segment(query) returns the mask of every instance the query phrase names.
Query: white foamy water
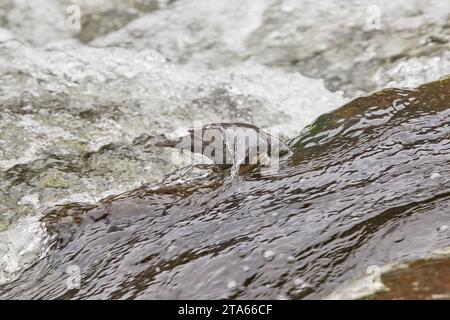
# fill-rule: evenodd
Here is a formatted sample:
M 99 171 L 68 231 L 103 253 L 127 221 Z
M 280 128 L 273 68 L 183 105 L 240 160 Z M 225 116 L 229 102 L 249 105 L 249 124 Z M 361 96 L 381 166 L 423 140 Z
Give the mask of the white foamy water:
M 20 220 L 9 229 L 0 233 L 0 284 L 11 281 L 17 277 L 20 272 L 30 266 L 44 256 L 48 249 L 49 241 L 48 237 L 42 225 L 38 220 L 39 216 L 28 216 Z

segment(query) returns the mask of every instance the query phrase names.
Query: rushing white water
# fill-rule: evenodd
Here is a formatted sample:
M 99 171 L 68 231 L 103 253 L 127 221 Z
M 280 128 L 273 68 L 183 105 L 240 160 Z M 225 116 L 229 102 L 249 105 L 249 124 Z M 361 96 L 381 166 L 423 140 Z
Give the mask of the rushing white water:
M 48 249 L 48 237 L 39 221 L 39 216 L 28 216 L 18 221 L 14 226 L 7 230 L 0 233 L 0 283 L 2 283 L 13 280 L 18 274 L 22 270 L 28 267 L 38 260 L 43 257 Z
M 370 0 L 338 1 L 331 0 L 318 2 L 314 0 L 225 1 L 195 0 L 191 1 L 176 1 L 170 9 L 161 10 L 137 19 L 121 29 L 94 40 L 92 44 L 96 46 L 118 46 L 141 49 L 154 48 L 173 61 L 211 68 L 240 64 L 244 61 L 252 61 L 285 69 L 299 71 L 305 75 L 325 79 L 328 87 L 334 90 L 343 90 L 352 95 L 385 87 L 387 81 L 377 81 L 373 78 L 378 72 L 382 72 L 399 60 L 406 61 L 410 58 L 437 56 L 449 50 L 449 33 L 447 25 L 450 14 L 450 2 L 437 0 L 433 1 L 416 0 L 411 1 Z

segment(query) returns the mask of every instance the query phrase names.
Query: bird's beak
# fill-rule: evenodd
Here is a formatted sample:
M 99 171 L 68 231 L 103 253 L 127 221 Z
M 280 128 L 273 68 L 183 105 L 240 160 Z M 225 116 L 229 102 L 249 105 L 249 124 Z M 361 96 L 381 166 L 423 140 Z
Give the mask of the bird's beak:
M 167 140 L 169 139 L 161 141 L 155 143 L 155 146 L 160 147 L 168 147 L 175 148 L 181 141 L 181 139 L 171 140 Z

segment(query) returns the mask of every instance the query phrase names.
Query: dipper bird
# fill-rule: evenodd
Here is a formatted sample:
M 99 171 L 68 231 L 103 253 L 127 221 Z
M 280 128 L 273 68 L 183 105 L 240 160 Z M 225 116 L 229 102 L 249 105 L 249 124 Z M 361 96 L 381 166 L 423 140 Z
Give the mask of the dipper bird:
M 289 147 L 282 141 L 253 125 L 242 123 L 212 123 L 199 128 L 188 130 L 189 134 L 172 140 L 164 140 L 154 144 L 159 147 L 169 147 L 184 150 L 188 150 L 195 153 L 200 153 L 213 161 L 217 166 L 223 170 L 228 169 L 234 166 L 239 166 L 240 173 L 248 171 L 261 165 L 266 165 L 270 164 L 270 159 L 283 156 L 289 153 Z

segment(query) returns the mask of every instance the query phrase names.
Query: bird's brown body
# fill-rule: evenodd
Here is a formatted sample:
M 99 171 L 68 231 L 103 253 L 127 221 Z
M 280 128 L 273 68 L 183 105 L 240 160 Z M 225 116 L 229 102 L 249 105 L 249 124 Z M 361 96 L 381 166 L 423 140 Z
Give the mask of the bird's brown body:
M 169 147 L 184 150 L 188 150 L 195 153 L 200 153 L 214 161 L 214 163 L 222 169 L 227 169 L 235 165 L 241 165 L 240 169 L 244 169 L 243 165 L 252 167 L 260 165 L 262 157 L 272 157 L 285 155 L 289 152 L 289 148 L 285 143 L 255 126 L 243 123 L 218 123 L 214 124 L 209 124 L 197 129 L 190 129 L 188 135 L 172 140 L 167 140 L 156 143 L 156 146 L 163 147 Z

